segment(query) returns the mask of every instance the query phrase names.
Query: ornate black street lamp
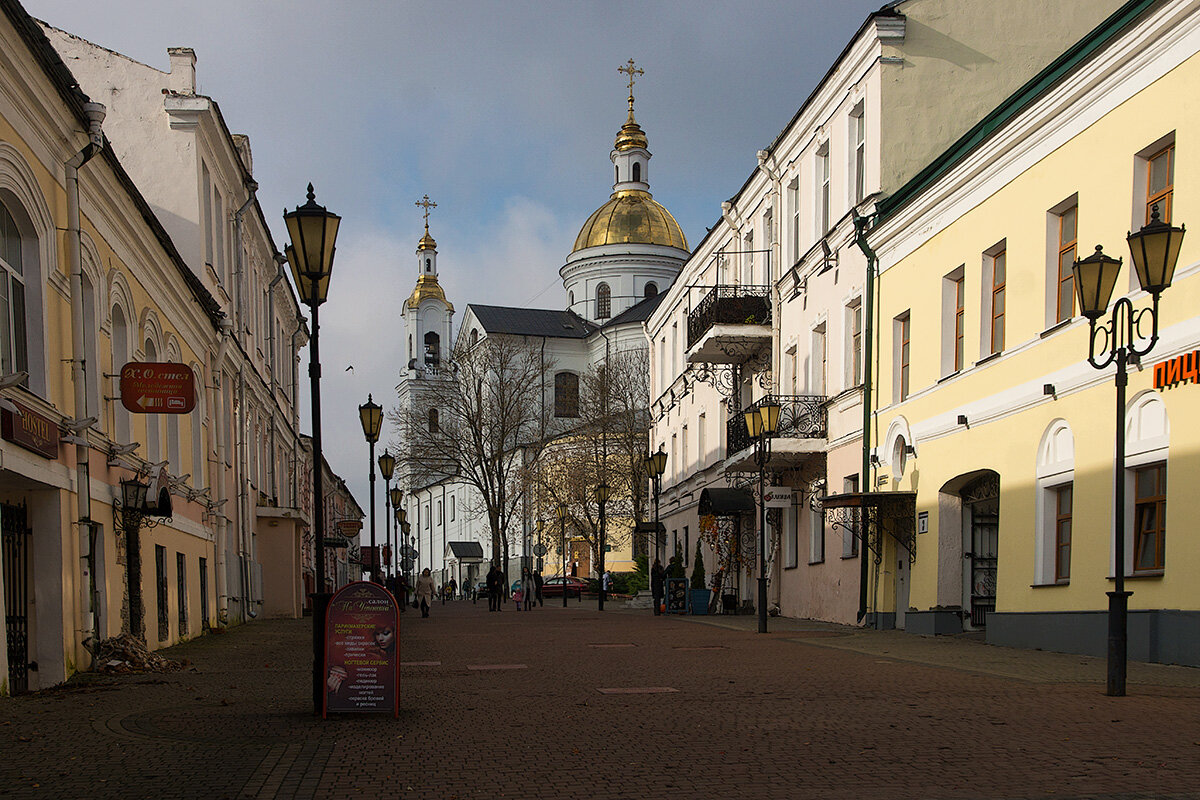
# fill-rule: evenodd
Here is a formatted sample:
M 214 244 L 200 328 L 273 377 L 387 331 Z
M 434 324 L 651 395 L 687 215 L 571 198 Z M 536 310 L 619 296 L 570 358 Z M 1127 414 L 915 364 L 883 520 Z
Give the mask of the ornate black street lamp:
M 560 521 L 560 542 L 561 550 L 563 607 L 567 607 L 567 553 L 565 533 L 565 523 L 570 511 L 565 503 L 559 503 L 556 509 L 557 514 Z
M 611 488 L 604 482 L 594 488 L 593 492 L 594 498 L 599 507 L 599 569 L 598 573 L 600 587 L 598 597 L 598 610 L 603 612 L 606 593 L 606 588 L 604 579 L 605 571 L 605 550 L 606 504 L 611 494 Z
M 660 561 L 660 537 L 659 528 L 660 524 L 659 505 L 662 475 L 664 474 L 667 455 L 660 446 L 660 450 L 646 457 L 645 464 L 647 472 L 652 481 L 655 513 L 654 520 L 654 561 Z
M 1114 591 L 1109 592 L 1107 686 L 1107 696 L 1125 696 L 1126 690 L 1128 597 L 1133 593 L 1125 591 L 1125 413 L 1128 360 L 1148 354 L 1158 341 L 1158 310 L 1160 294 L 1171 285 L 1185 230 L 1160 221 L 1158 208 L 1154 205 L 1150 222 L 1127 237 L 1136 274 L 1141 288 L 1152 295 L 1152 307 L 1137 310 L 1128 297 L 1120 297 L 1113 306 L 1108 322 L 1097 326 L 1097 320 L 1105 314 L 1120 271 L 1121 260 L 1106 256 L 1098 244 L 1095 254 L 1073 263 L 1074 279 L 1082 313 L 1089 321 L 1089 363 L 1099 370 L 1116 363 L 1116 433 L 1114 507 L 1114 548 L 1115 574 Z M 1142 330 L 1144 320 L 1150 323 L 1150 337 L 1146 339 Z
M 389 560 L 389 568 L 394 576 L 395 570 L 395 562 L 396 552 L 401 549 L 401 544 L 399 524 L 402 518 L 398 512 L 403 510 L 400 508 L 403 497 L 403 491 L 397 487 L 389 489 L 388 495 L 391 507 L 396 518 L 395 534 L 393 542 L 396 548 L 392 553 Z
M 777 428 L 781 407 L 771 401 L 743 412 L 748 432 L 755 445 L 754 459 L 759 471 L 759 567 L 758 590 L 758 633 L 767 633 L 767 597 L 765 517 L 765 470 L 770 458 L 771 442 Z
M 385 515 L 385 550 L 388 555 L 383 569 L 385 582 L 391 575 L 392 547 L 391 522 L 391 491 L 390 482 L 394 472 L 395 459 L 386 449 L 378 458 L 380 474 L 385 479 L 385 507 L 387 511 Z
M 376 547 L 376 522 L 374 501 L 375 497 L 375 464 L 374 447 L 379 438 L 382 421 L 382 406 L 373 403 L 370 393 L 367 403 L 359 406 L 360 419 L 365 438 L 369 446 L 369 461 L 370 469 L 369 473 L 370 519 L 370 543 L 372 554 L 372 572 L 371 579 L 378 582 L 379 562 L 379 552 Z
M 341 218 L 315 202 L 315 194 L 311 182 L 307 191 L 307 203 L 284 215 L 291 243 L 284 249 L 301 303 L 311 308 L 311 337 L 309 342 L 313 455 L 313 517 L 316 583 L 313 595 L 313 691 L 314 713 L 321 714 L 323 705 L 324 681 L 323 671 L 325 615 L 329 597 L 326 584 L 324 513 L 322 483 L 323 458 L 321 428 L 319 339 L 318 307 L 325 302 L 333 265 L 336 239 Z

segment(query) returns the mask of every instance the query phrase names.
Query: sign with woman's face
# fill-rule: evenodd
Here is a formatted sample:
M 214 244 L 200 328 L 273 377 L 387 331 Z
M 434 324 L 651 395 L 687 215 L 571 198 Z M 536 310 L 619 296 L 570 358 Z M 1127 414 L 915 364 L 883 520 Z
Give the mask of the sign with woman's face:
M 331 598 L 326 617 L 325 654 L 324 662 L 326 679 L 325 713 L 388 712 L 398 715 L 398 680 L 399 672 L 398 633 L 399 606 L 394 597 L 383 586 L 365 581 L 350 584 L 340 590 Z

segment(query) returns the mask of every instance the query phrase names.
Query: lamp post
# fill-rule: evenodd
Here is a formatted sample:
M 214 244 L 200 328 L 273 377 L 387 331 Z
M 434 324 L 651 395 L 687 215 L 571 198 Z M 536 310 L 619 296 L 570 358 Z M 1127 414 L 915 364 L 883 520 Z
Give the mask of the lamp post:
M 569 513 L 566 503 L 559 503 L 556 509 L 557 514 L 560 521 L 560 536 L 562 579 L 563 582 L 562 591 L 563 608 L 567 607 L 567 554 L 565 534 L 565 523 Z
M 655 561 L 659 561 L 660 557 L 659 547 L 660 543 L 659 527 L 660 523 L 659 510 L 659 500 L 661 488 L 661 479 L 665 469 L 667 455 L 660 446 L 660 450 L 646 457 L 645 462 L 647 472 L 652 481 L 655 513 L 654 520 L 654 555 Z
M 408 542 L 408 554 L 409 568 L 406 572 L 406 581 L 405 602 L 407 602 L 408 594 L 412 587 L 412 576 L 414 564 L 414 560 L 418 555 L 413 544 L 413 539 L 410 535 L 411 527 L 406 518 L 406 512 L 401 508 L 399 517 L 400 523 L 401 536 Z
M 599 556 L 598 573 L 600 580 L 600 590 L 598 596 L 598 610 L 603 612 L 606 592 L 604 577 L 605 571 L 605 532 L 606 520 L 605 507 L 611 493 L 611 487 L 604 483 L 600 483 L 593 491 L 594 497 L 599 506 L 599 545 L 598 550 Z
M 359 413 L 363 431 L 369 446 L 369 460 L 370 470 L 369 474 L 370 518 L 370 539 L 372 555 L 372 580 L 378 582 L 379 553 L 376 547 L 375 507 L 374 503 L 375 493 L 375 466 L 374 447 L 379 437 L 382 420 L 382 407 L 373 403 L 370 393 L 367 403 L 359 406 Z
M 394 472 L 395 458 L 385 449 L 378 459 L 380 474 L 385 482 L 385 550 L 387 554 L 387 562 L 384 566 L 384 578 L 385 582 L 391 575 L 392 545 L 391 524 L 391 491 L 390 482 Z
M 1097 326 L 1097 320 L 1104 316 L 1121 267 L 1121 260 L 1107 257 L 1098 244 L 1095 254 L 1073 263 L 1073 275 L 1082 313 L 1089 321 L 1089 363 L 1099 370 L 1116 363 L 1116 431 L 1114 505 L 1114 546 L 1115 574 L 1114 591 L 1109 592 L 1106 695 L 1125 696 L 1126 690 L 1128 597 L 1133 593 L 1125 591 L 1125 413 L 1128 360 L 1149 354 L 1158 340 L 1158 310 L 1160 294 L 1171 284 L 1185 231 L 1161 221 L 1156 204 L 1152 210 L 1151 221 L 1126 237 L 1140 287 L 1152 295 L 1152 307 L 1135 310 L 1128 296 L 1117 299 L 1107 322 Z M 1148 314 L 1152 333 L 1144 345 L 1139 347 L 1142 321 Z M 1102 341 L 1098 352 L 1098 338 Z
M 321 430 L 319 341 L 319 306 L 325 302 L 334 260 L 336 238 L 341 218 L 316 203 L 312 183 L 307 187 L 307 203 L 284 215 L 291 243 L 285 249 L 294 282 L 302 303 L 310 307 L 312 320 L 309 346 L 313 455 L 313 514 L 316 584 L 313 596 L 313 691 L 314 713 L 322 713 L 324 691 L 323 669 L 325 615 L 329 597 L 326 585 L 324 546 L 324 519 L 322 481 L 323 460 Z
M 395 535 L 392 542 L 395 546 L 389 558 L 389 568 L 394 576 L 395 570 L 395 560 L 396 552 L 400 550 L 401 546 L 399 522 L 407 518 L 405 513 L 403 518 L 399 512 L 403 512 L 400 507 L 403 497 L 403 491 L 396 486 L 388 491 L 388 495 L 396 522 L 394 527 Z
M 748 432 L 755 445 L 754 459 L 759 471 L 759 567 L 758 590 L 758 633 L 767 633 L 767 595 L 765 517 L 765 470 L 770 458 L 771 442 L 777 428 L 780 411 L 780 405 L 769 401 L 755 408 L 755 406 L 743 413 Z

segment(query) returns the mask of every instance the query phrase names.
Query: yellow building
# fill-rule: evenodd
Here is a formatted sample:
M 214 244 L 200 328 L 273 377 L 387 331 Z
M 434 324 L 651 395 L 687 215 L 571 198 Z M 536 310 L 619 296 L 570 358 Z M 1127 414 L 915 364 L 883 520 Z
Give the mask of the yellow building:
M 1200 78 L 1200 18 L 1195 1 L 1131 2 L 995 110 L 909 183 L 879 203 L 867 239 L 878 258 L 876 379 L 871 433 L 878 491 L 916 492 L 916 535 L 881 536 L 882 553 L 871 575 L 872 606 L 912 632 L 937 633 L 984 629 L 990 643 L 1104 654 L 1108 598 L 1116 583 L 1115 490 L 1124 494 L 1124 563 L 1120 565 L 1130 597 L 1129 652 L 1133 659 L 1200 664 L 1200 595 L 1193 589 L 1200 553 L 1189 541 L 1197 504 L 1188 488 L 1197 476 L 1200 429 L 1195 416 L 1195 355 L 1200 345 L 1200 241 L 1185 239 L 1173 282 L 1158 302 L 1158 338 L 1151 352 L 1129 368 L 1126 406 L 1118 411 L 1112 366 L 1097 370 L 1089 362 L 1089 323 L 1078 310 L 1070 264 L 1101 246 L 1108 256 L 1125 259 L 1113 298 L 1127 298 L 1140 315 L 1137 347 L 1150 343 L 1152 298 L 1134 278 L 1125 236 L 1148 222 L 1154 206 L 1174 225 L 1189 222 L 1200 177 L 1191 136 L 1200 132 L 1200 105 L 1192 88 Z M 1127 451 L 1118 482 L 1113 474 L 1118 413 Z M 1160 385 L 1175 374 L 1159 362 L 1181 364 L 1182 383 L 1170 388 Z M 1095 360 L 1103 362 L 1111 343 L 1098 331 Z

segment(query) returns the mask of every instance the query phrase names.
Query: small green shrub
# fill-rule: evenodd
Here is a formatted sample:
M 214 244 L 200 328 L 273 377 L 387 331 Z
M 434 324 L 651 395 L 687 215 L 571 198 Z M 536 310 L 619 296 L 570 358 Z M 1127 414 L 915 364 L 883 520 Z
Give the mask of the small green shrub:
M 691 589 L 695 590 L 708 588 L 706 585 L 706 575 L 700 541 L 698 540 L 696 544 L 696 549 L 693 568 L 690 585 Z

